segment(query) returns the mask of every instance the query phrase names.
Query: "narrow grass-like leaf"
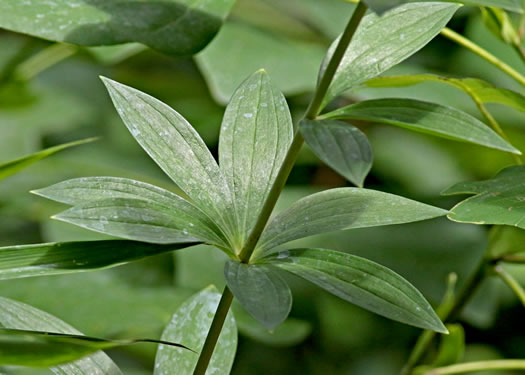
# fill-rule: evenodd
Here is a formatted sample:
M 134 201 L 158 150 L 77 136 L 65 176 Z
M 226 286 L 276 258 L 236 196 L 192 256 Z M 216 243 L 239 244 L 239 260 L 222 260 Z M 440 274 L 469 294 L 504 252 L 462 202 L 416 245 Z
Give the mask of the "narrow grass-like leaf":
M 347 229 L 406 223 L 424 220 L 446 215 L 447 211 L 402 197 L 378 191 L 358 188 L 337 188 L 310 195 L 296 202 L 273 218 L 263 233 L 256 251 L 256 258 L 269 253 L 278 245 L 297 239 L 317 234 Z
M 191 297 L 181 305 L 162 334 L 161 339 L 173 342 L 179 342 L 196 351 L 200 352 L 209 330 L 221 296 L 214 287 L 209 287 Z M 229 312 L 219 338 L 208 368 L 207 374 L 229 374 L 232 367 L 237 345 L 237 330 L 233 314 Z M 158 375 L 175 373 L 179 375 L 192 375 L 199 356 L 189 351 L 160 345 L 156 354 L 154 375 Z
M 307 143 L 318 157 L 328 165 L 347 179 L 356 185 L 362 187 L 365 179 L 372 166 L 373 158 L 371 146 L 367 138 L 358 128 L 340 121 L 328 120 L 322 120 L 310 121 L 306 120 L 301 122 L 300 126 L 300 130 Z
M 81 140 L 59 145 L 51 147 L 23 157 L 17 159 L 2 163 L 0 163 L 0 180 L 14 174 L 36 162 L 42 159 L 52 155 L 58 152 L 68 148 L 87 143 L 92 142 L 98 138 L 89 138 L 87 139 Z
M 122 240 L 109 240 L 105 241 L 87 241 L 37 244 L 33 245 L 19 245 L 4 247 L 0 247 L 0 280 L 37 276 L 80 272 L 116 266 L 135 260 L 195 245 L 192 244 L 161 245 Z
M 103 1 L 69 0 L 40 1 L 36 0 L 21 1 L 15 0 L 5 0 L 0 3 L 0 27 L 13 31 L 27 34 L 45 39 L 89 46 L 121 44 L 128 42 L 139 42 L 166 53 L 177 55 L 188 55 L 198 52 L 213 38 L 233 4 L 233 0 L 208 2 L 201 0 L 191 2 L 183 0 L 147 1 Z
M 85 336 L 59 333 L 0 328 L 0 365 L 9 365 L 31 367 L 49 367 L 73 361 L 81 358 L 98 351 L 117 347 L 146 342 L 167 345 L 188 350 L 185 346 L 178 344 L 164 341 L 149 339 L 109 340 Z
M 81 333 L 61 320 L 47 313 L 25 304 L 2 297 L 0 297 L 0 327 L 12 329 L 44 331 L 80 335 Z M 122 373 L 110 358 L 102 352 L 97 352 L 88 356 L 73 362 L 50 368 L 57 375 L 91 375 L 95 374 L 114 375 L 122 375 Z
M 448 331 L 430 305 L 418 290 L 402 277 L 389 269 L 366 259 L 340 252 L 324 249 L 294 249 L 282 253 L 267 260 L 276 266 L 295 274 L 318 285 L 333 294 L 349 302 L 396 321 L 422 328 L 444 333 Z
M 525 112 L 525 96 L 512 90 L 496 87 L 489 83 L 483 80 L 474 78 L 455 78 L 447 77 L 431 74 L 415 74 L 413 75 L 387 76 L 374 78 L 364 83 L 363 87 L 404 87 L 430 81 L 444 83 L 462 90 L 470 96 L 475 98 L 480 102 L 484 104 L 489 103 L 494 103 L 508 106 L 520 111 Z
M 511 11 L 521 13 L 523 13 L 523 5 L 521 0 L 442 0 L 442 2 L 454 2 L 464 4 L 466 5 L 494 7 Z M 372 9 L 378 13 L 382 13 L 390 9 L 403 4 L 415 2 L 426 2 L 437 1 L 435 0 L 362 0 Z
M 226 109 L 221 128 L 219 148 L 220 167 L 228 182 L 234 196 L 235 208 L 241 238 L 247 237 L 257 219 L 271 187 L 279 171 L 293 137 L 293 126 L 289 110 L 285 98 L 271 83 L 268 76 L 264 71 L 260 70 L 249 77 L 236 91 Z
M 234 219 L 232 196 L 228 184 L 215 160 L 199 135 L 187 121 L 178 113 L 167 105 L 152 97 L 137 90 L 106 78 L 102 79 L 109 92 L 114 104 L 127 127 L 138 142 L 150 156 L 162 169 L 195 203 L 200 208 L 215 220 L 219 221 L 225 229 L 233 233 Z
M 230 260 L 225 265 L 224 272 L 225 278 L 228 285 L 234 295 L 247 312 L 248 312 L 266 328 L 270 330 L 275 328 L 285 320 L 289 314 L 292 304 L 292 296 L 290 288 L 277 272 L 268 265 L 259 265 L 243 264 Z
M 32 193 L 63 203 L 82 206 L 96 201 L 116 199 L 142 200 L 150 203 L 148 210 L 160 206 L 164 207 L 161 211 L 163 215 L 169 214 L 176 218 L 180 228 L 193 236 L 201 239 L 201 241 L 226 247 L 226 239 L 214 222 L 209 218 L 198 208 L 186 200 L 171 192 L 149 184 L 133 180 L 113 177 L 87 177 L 69 180 L 41 189 L 32 192 Z M 115 221 L 125 220 L 124 216 L 130 218 L 131 212 L 121 217 L 120 215 L 127 210 L 120 206 L 98 218 L 103 221 L 111 219 Z M 137 213 L 137 220 L 146 220 L 147 212 Z M 95 219 L 94 213 L 90 213 L 89 217 Z
M 510 225 L 525 229 L 525 186 L 523 182 L 525 178 L 525 166 L 514 166 L 506 168 L 501 171 L 493 178 L 488 180 L 475 182 L 465 182 L 459 183 L 443 191 L 442 195 L 475 194 L 475 195 L 459 203 L 451 209 L 451 213 L 448 216 L 450 220 L 461 222 L 477 224 L 485 224 Z
M 339 109 L 324 115 L 323 118 L 359 120 L 381 123 L 397 126 L 420 132 L 458 141 L 462 141 L 517 154 L 522 153 L 507 142 L 485 124 L 469 114 L 454 108 L 433 103 L 409 99 L 376 99 L 353 104 Z
M 338 68 L 324 100 L 325 104 L 335 97 L 367 80 L 377 76 L 406 59 L 421 49 L 443 29 L 459 7 L 458 4 L 432 3 L 419 3 L 403 5 L 392 10 L 379 17 L 374 14 L 369 14 L 363 19 Z M 337 44 L 337 39 L 330 48 L 320 71 L 324 70 L 334 51 Z

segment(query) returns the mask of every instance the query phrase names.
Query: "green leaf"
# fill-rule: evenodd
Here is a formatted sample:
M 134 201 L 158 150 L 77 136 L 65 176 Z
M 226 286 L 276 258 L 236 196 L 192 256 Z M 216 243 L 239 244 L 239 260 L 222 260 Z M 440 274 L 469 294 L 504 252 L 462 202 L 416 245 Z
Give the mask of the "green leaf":
M 0 297 L 0 326 L 6 328 L 12 329 L 27 330 L 50 331 L 76 335 L 80 335 L 81 333 L 59 319 L 49 314 L 28 305 L 12 300 L 6 298 Z M 68 375 L 72 374 L 85 375 L 97 374 L 114 375 L 123 375 L 119 369 L 107 355 L 102 352 L 98 352 L 71 363 L 60 365 L 51 369 L 56 375 Z
M 81 358 L 101 350 L 134 344 L 147 342 L 154 343 L 159 343 L 188 350 L 189 349 L 179 344 L 150 339 L 114 340 L 109 340 L 85 336 L 59 333 L 0 328 L 0 365 L 8 365 L 32 367 L 49 367 L 73 361 Z
M 280 324 L 286 319 L 290 312 L 292 304 L 292 296 L 291 291 L 288 285 L 273 267 L 266 265 L 243 264 L 230 260 L 225 264 L 224 275 L 228 286 L 245 310 L 261 323 L 267 329 L 272 330 Z
M 180 342 L 200 353 L 221 297 L 214 287 L 208 287 L 190 298 L 181 305 L 164 331 L 160 339 L 175 342 Z M 207 374 L 229 374 L 234 360 L 237 344 L 237 330 L 233 314 L 229 312 L 219 338 L 208 368 Z M 199 356 L 189 351 L 159 345 L 155 361 L 154 375 L 172 374 L 175 368 L 177 375 L 192 375 Z
M 73 209 L 75 215 L 71 217 L 71 211 L 67 214 L 61 214 L 57 216 L 62 220 L 104 233 L 112 232 L 116 236 L 138 239 L 149 242 L 162 243 L 169 241 L 175 241 L 178 235 L 171 230 L 164 230 L 161 225 L 157 228 L 150 228 L 153 232 L 153 242 L 149 235 L 144 237 L 134 230 L 120 229 L 125 232 L 116 231 L 115 226 L 130 228 L 145 225 L 155 217 L 165 217 L 161 220 L 166 226 L 183 232 L 181 238 L 198 238 L 202 241 L 226 247 L 226 241 L 220 230 L 211 219 L 206 216 L 201 210 L 186 200 L 171 192 L 152 185 L 134 180 L 112 177 L 88 177 L 68 180 L 42 189 L 32 191 L 32 193 L 63 203 L 79 207 Z M 93 207 L 95 202 L 104 201 L 110 203 L 120 202 L 113 210 L 101 211 L 92 210 L 88 213 L 84 212 L 84 207 Z M 145 211 L 137 208 L 135 213 L 131 211 L 137 200 L 148 202 Z M 103 229 L 97 224 L 97 221 L 110 221 L 114 224 L 111 230 L 106 224 Z M 161 230 L 165 232 L 170 240 L 161 238 L 160 234 Z M 153 215 L 148 218 L 148 211 L 154 211 Z M 84 219 L 88 219 L 90 223 L 86 223 Z M 97 211 L 101 215 L 97 218 Z M 83 212 L 88 215 L 82 217 Z M 126 207 L 127 203 L 132 207 Z M 127 202 L 132 199 L 133 203 Z
M 48 148 L 32 154 L 17 159 L 2 163 L 0 163 L 0 180 L 14 174 L 36 162 L 42 159 L 52 155 L 58 152 L 68 148 L 87 143 L 92 142 L 98 138 L 89 138 L 87 139 L 81 140 L 59 145 Z
M 517 46 L 519 47 L 521 43 L 519 34 L 514 27 L 510 18 L 506 12 L 500 9 L 489 7 L 481 7 L 482 19 L 486 27 L 498 38 L 508 44 Z
M 493 226 L 489 232 L 489 243 L 487 247 L 490 251 L 490 255 L 494 258 L 499 258 L 503 256 L 524 252 L 523 244 L 525 241 L 525 230 L 519 228 L 508 226 Z
M 49 243 L 30 245 L 19 245 L 4 247 L 0 247 L 0 280 L 37 276 L 70 273 L 86 271 L 116 266 L 121 264 L 170 251 L 176 250 L 190 246 L 195 244 L 161 245 L 121 240 L 109 240 L 105 241 L 88 241 L 53 243 Z
M 264 71 L 260 70 L 249 77 L 236 91 L 226 109 L 221 128 L 219 148 L 220 166 L 234 196 L 234 201 L 237 218 L 239 235 L 242 243 L 249 234 L 258 217 L 264 203 L 285 158 L 293 137 L 293 126 L 289 110 L 285 98 L 271 83 L 268 76 Z
M 273 218 L 268 225 L 262 235 L 256 250 L 257 258 L 262 254 L 271 253 L 276 246 L 297 239 L 317 234 L 347 229 L 406 223 L 434 218 L 445 215 L 447 211 L 395 195 L 372 190 L 357 188 L 337 188 L 310 195 L 296 202 Z
M 353 104 L 334 111 L 323 116 L 325 118 L 356 120 L 360 120 L 393 125 L 428 134 L 458 141 L 462 141 L 517 154 L 521 153 L 482 122 L 470 115 L 454 108 L 432 103 L 409 99 L 376 99 Z
M 443 195 L 472 194 L 476 195 L 459 203 L 451 209 L 451 213 L 448 216 L 450 220 L 466 223 L 483 224 L 510 225 L 525 229 L 525 188 L 522 182 L 525 177 L 525 166 L 514 166 L 503 169 L 493 178 L 488 180 L 475 182 L 464 182 L 456 184 L 442 192 Z
M 453 364 L 462 361 L 465 350 L 465 335 L 463 327 L 459 324 L 447 324 L 446 326 L 450 335 L 442 335 L 438 352 L 436 357 L 432 364 L 432 367 L 439 367 Z
M 340 121 L 326 120 L 319 120 L 313 121 L 305 120 L 300 123 L 300 130 L 306 142 L 320 159 L 339 173 L 357 186 L 362 187 L 365 179 L 372 166 L 373 160 L 372 149 L 367 137 L 357 128 L 353 126 Z
M 521 0 L 440 0 L 443 2 L 454 2 L 467 5 L 480 6 L 489 6 L 509 10 L 514 12 L 523 13 L 523 10 Z M 414 2 L 423 2 L 440 1 L 438 0 L 363 0 L 367 5 L 377 13 L 381 13 L 402 4 Z
M 525 97 L 519 93 L 505 88 L 498 88 L 483 80 L 472 78 L 455 78 L 447 77 L 431 74 L 417 74 L 413 75 L 406 75 L 378 77 L 365 82 L 362 86 L 369 87 L 403 87 L 418 84 L 423 82 L 432 81 L 444 83 L 462 90 L 467 94 L 484 104 L 489 103 L 495 103 L 507 106 L 523 112 L 525 112 Z
M 272 78 L 275 85 L 286 95 L 293 95 L 313 90 L 315 86 L 315 77 L 325 52 L 325 48 L 318 44 L 284 37 L 278 33 L 266 31 L 256 27 L 238 22 L 227 22 L 210 45 L 196 56 L 197 63 L 204 76 L 212 94 L 219 103 L 227 104 L 236 89 L 250 74 L 259 69 L 264 68 Z M 256 16 L 259 20 L 261 15 L 257 12 Z
M 267 259 L 272 264 L 299 276 L 321 287 L 331 293 L 345 300 L 378 314 L 403 323 L 438 332 L 446 333 L 447 330 L 432 308 L 419 291 L 402 277 L 389 269 L 366 259 L 340 252 L 324 249 L 293 249 Z
M 109 45 L 131 42 L 139 42 L 166 53 L 177 55 L 188 55 L 198 52 L 209 42 L 218 31 L 234 2 L 233 0 L 214 2 L 179 0 L 155 1 L 114 1 L 60 0 L 45 2 L 33 0 L 22 2 L 15 0 L 5 0 L 0 5 L 0 27 L 10 30 L 50 40 L 88 46 Z
M 198 207 L 215 220 L 221 223 L 222 229 L 233 233 L 235 220 L 232 208 L 233 204 L 232 197 L 228 184 L 224 176 L 212 155 L 198 134 L 184 118 L 169 106 L 150 96 L 139 91 L 106 78 L 102 78 L 118 111 L 124 122 L 136 140 L 169 177 L 190 197 Z
M 459 7 L 455 4 L 431 3 L 417 3 L 404 5 L 394 9 L 380 17 L 370 13 L 363 19 L 338 68 L 324 100 L 324 105 L 337 96 L 367 80 L 377 76 L 406 59 L 421 49 L 443 29 Z M 321 68 L 321 72 L 324 70 L 334 51 L 338 41 L 337 39 L 330 48 Z

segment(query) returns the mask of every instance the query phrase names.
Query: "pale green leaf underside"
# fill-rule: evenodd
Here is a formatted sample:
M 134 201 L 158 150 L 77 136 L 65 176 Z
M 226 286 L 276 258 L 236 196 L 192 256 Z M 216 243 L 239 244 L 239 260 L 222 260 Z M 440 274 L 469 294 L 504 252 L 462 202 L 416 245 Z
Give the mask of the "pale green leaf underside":
M 407 281 L 399 275 L 385 267 L 360 257 L 325 249 L 294 249 L 272 257 L 269 261 L 276 266 L 295 274 L 317 285 L 343 299 L 378 314 L 397 321 L 414 326 L 439 332 L 448 332 L 430 305 L 418 290 Z
M 470 96 L 474 97 L 480 102 L 484 104 L 490 103 L 494 103 L 508 106 L 520 111 L 525 112 L 525 97 L 519 93 L 505 88 L 498 88 L 487 82 L 480 79 L 470 78 L 455 78 L 447 77 L 431 74 L 417 74 L 413 75 L 389 76 L 375 78 L 368 81 L 363 84 L 364 87 L 402 87 L 409 86 L 429 81 L 444 83 L 462 90 Z
M 0 27 L 14 31 L 50 40 L 88 46 L 109 45 L 131 42 L 139 42 L 166 53 L 177 55 L 188 55 L 198 52 L 210 41 L 219 29 L 233 4 L 233 0 L 210 1 L 200 0 L 195 1 L 187 0 L 144 1 L 66 0 L 43 1 L 35 0 L 22 1 L 14 0 L 5 0 L 0 3 Z
M 81 140 L 59 145 L 51 147 L 29 155 L 13 160 L 1 163 L 0 164 L 0 180 L 14 174 L 38 161 L 54 154 L 65 149 L 86 143 L 96 140 L 96 138 L 90 138 Z
M 161 245 L 121 240 L 110 240 L 106 241 L 87 241 L 55 243 L 47 243 L 31 245 L 19 245 L 4 247 L 0 247 L 0 280 L 28 277 L 69 273 L 80 272 L 115 266 L 135 260 L 187 247 L 195 244 Z
M 523 13 L 522 0 L 450 0 L 441 0 L 444 2 L 454 2 L 468 5 L 479 6 L 485 6 L 494 7 L 511 11 L 521 13 Z M 395 7 L 406 3 L 417 2 L 425 2 L 431 0 L 363 0 L 370 8 L 379 13 L 381 13 Z
M 515 166 L 501 170 L 494 178 L 484 181 L 459 183 L 445 190 L 442 195 L 469 194 L 477 194 L 453 206 L 448 217 L 452 220 L 462 222 L 478 224 L 510 225 L 525 229 L 525 166 Z
M 84 177 L 65 181 L 33 192 L 33 193 L 62 203 L 81 207 L 72 211 L 77 212 L 74 224 L 80 224 L 84 227 L 102 232 L 112 231 L 116 237 L 124 234 L 123 238 L 131 238 L 129 231 L 115 232 L 117 225 L 132 230 L 134 225 L 156 225 L 165 229 L 149 228 L 153 233 L 153 241 L 150 235 L 139 238 L 139 231 L 133 239 L 158 243 L 165 243 L 176 240 L 177 235 L 174 230 L 182 231 L 182 238 L 191 238 L 221 246 L 226 246 L 226 240 L 217 226 L 198 208 L 186 200 L 171 192 L 149 184 L 129 179 L 113 177 Z M 113 210 L 106 208 L 104 212 L 93 210 L 86 216 L 80 217 L 84 207 L 93 207 L 95 202 L 102 201 L 108 202 L 112 200 L 116 200 L 121 203 L 115 206 Z M 137 207 L 133 208 L 137 200 L 151 203 L 142 211 Z M 97 213 L 99 213 L 98 221 L 103 223 L 111 220 L 113 226 L 110 230 L 107 224 L 102 228 L 97 221 Z M 158 236 L 158 231 L 165 233 L 168 237 L 163 239 Z M 79 219 L 88 219 L 91 224 L 77 222 Z M 160 221 L 154 224 L 150 221 L 156 216 Z M 126 207 L 126 199 L 135 202 Z M 150 211 L 155 211 L 152 216 L 148 216 Z M 67 222 L 65 217 L 57 216 Z
M 160 167 L 193 201 L 198 207 L 214 220 L 220 223 L 223 229 L 233 233 L 235 220 L 232 208 L 232 196 L 227 182 L 218 165 L 203 141 L 196 131 L 183 117 L 170 107 L 156 99 L 139 91 L 106 78 L 102 78 L 121 117 L 133 136 L 143 148 Z
M 6 298 L 0 297 L 0 327 L 12 329 L 29 330 L 46 331 L 78 335 L 81 333 L 59 319 L 47 313 L 25 304 L 12 300 Z M 108 356 L 101 352 L 97 352 L 81 359 L 70 363 L 56 366 L 50 369 L 57 375 L 123 375 L 119 369 Z
M 300 130 L 306 142 L 317 156 L 324 162 L 347 179 L 356 185 L 362 187 L 365 179 L 372 166 L 373 158 L 371 146 L 366 136 L 357 128 L 349 124 L 340 121 L 328 120 L 319 120 L 313 121 L 305 120 L 300 123 Z
M 367 80 L 377 76 L 401 62 L 421 49 L 443 29 L 460 6 L 456 4 L 435 3 L 423 3 L 407 4 L 396 8 L 379 17 L 374 14 L 367 15 L 362 21 L 338 68 L 324 100 L 325 104 L 337 96 Z M 331 46 L 320 70 L 324 71 L 337 43 L 337 39 Z
M 424 133 L 449 139 L 471 143 L 503 151 L 519 154 L 522 153 L 507 142 L 485 124 L 471 115 L 454 108 L 433 103 L 409 99 L 377 99 L 357 103 L 336 110 L 323 116 L 325 118 L 369 121 L 397 126 Z
M 271 187 L 279 171 L 293 137 L 293 126 L 289 110 L 285 98 L 271 83 L 267 74 L 261 70 L 252 75 L 237 89 L 225 111 L 220 133 L 219 152 L 220 167 L 234 196 L 239 235 L 243 238 L 247 237 L 257 219 Z
M 274 252 L 274 248 L 279 245 L 293 240 L 317 234 L 347 229 L 406 223 L 424 220 L 446 215 L 447 211 L 402 197 L 378 191 L 358 188 L 337 188 L 314 194 L 299 200 L 273 218 L 269 223 L 262 235 L 256 250 L 257 257 Z
M 213 286 L 196 294 L 183 303 L 175 313 L 162 334 L 161 339 L 172 342 L 178 342 L 200 353 L 214 316 L 221 296 Z M 229 312 L 220 335 L 206 374 L 229 374 L 232 367 L 237 346 L 237 328 L 232 312 Z M 159 345 L 155 361 L 154 375 L 172 374 L 183 375 L 192 375 L 198 359 L 199 355 L 182 349 Z
M 225 278 L 228 286 L 234 295 L 247 312 L 260 322 L 264 327 L 270 330 L 275 328 L 286 319 L 291 309 L 292 303 L 292 296 L 291 291 L 288 285 L 272 267 L 268 265 L 257 265 L 243 264 L 230 260 L 225 265 L 224 272 Z

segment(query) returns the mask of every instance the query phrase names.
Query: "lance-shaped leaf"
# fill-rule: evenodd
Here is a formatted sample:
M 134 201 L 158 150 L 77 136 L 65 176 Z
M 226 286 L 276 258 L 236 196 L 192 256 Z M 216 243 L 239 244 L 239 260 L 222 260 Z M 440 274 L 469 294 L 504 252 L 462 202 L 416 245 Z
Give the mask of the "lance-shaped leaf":
M 207 242 L 221 246 L 226 246 L 226 239 L 214 222 L 209 218 L 198 208 L 186 200 L 171 192 L 152 185 L 130 179 L 111 177 L 87 177 L 68 180 L 42 189 L 32 191 L 32 193 L 63 203 L 76 206 L 102 200 L 121 199 L 142 200 L 150 203 L 148 210 L 159 206 L 163 207 L 162 212 L 163 216 L 168 213 L 175 217 L 181 230 L 187 234 Z M 130 211 L 120 206 L 115 208 L 114 212 L 108 212 L 108 216 L 101 216 L 98 220 L 120 222 L 125 218 L 120 216 L 122 212 Z M 145 220 L 147 214 L 145 210 L 143 213 L 137 212 L 137 220 Z M 130 212 L 124 216 L 130 218 Z M 90 213 L 90 217 L 96 218 Z
M 451 209 L 451 213 L 448 216 L 451 220 L 461 222 L 480 224 L 512 225 L 521 228 L 525 228 L 525 187 L 523 183 L 525 176 L 525 166 L 515 166 L 506 168 L 501 171 L 493 178 L 488 180 L 475 182 L 465 182 L 459 183 L 445 190 L 442 194 L 445 195 L 468 194 L 477 194 L 461 202 Z
M 261 265 L 243 264 L 230 260 L 225 265 L 224 272 L 225 278 L 228 285 L 234 295 L 239 301 L 246 311 L 261 323 L 266 328 L 270 330 L 275 328 L 285 320 L 289 314 L 292 304 L 292 296 L 291 291 L 288 285 L 273 267 L 268 265 Z
M 179 342 L 200 353 L 219 303 L 221 296 L 214 287 L 209 287 L 196 294 L 183 303 L 175 313 L 163 333 L 160 339 L 172 342 Z M 229 374 L 233 363 L 237 346 L 237 329 L 233 315 L 230 311 L 227 316 L 209 365 L 207 373 L 224 374 Z M 199 356 L 192 352 L 176 348 L 160 345 L 158 349 L 155 361 L 154 375 L 171 374 L 176 369 L 177 375 L 192 375 Z
M 340 121 L 328 120 L 322 120 L 310 121 L 306 120 L 301 122 L 300 126 L 300 130 L 306 142 L 318 157 L 328 165 L 347 179 L 356 185 L 362 187 L 365 179 L 372 166 L 373 158 L 371 146 L 367 138 L 358 128 Z
M 221 128 L 219 148 L 220 166 L 234 195 L 235 206 L 241 238 L 247 236 L 258 217 L 261 209 L 277 175 L 293 138 L 293 127 L 291 118 L 285 98 L 270 82 L 268 75 L 262 69 L 248 78 L 236 91 L 226 109 Z
M 261 254 L 272 252 L 272 249 L 281 244 L 297 239 L 317 234 L 347 229 L 406 223 L 434 218 L 445 215 L 447 211 L 402 197 L 373 190 L 357 188 L 337 188 L 314 194 L 299 200 L 273 218 L 264 231 L 255 252 L 258 258 Z
M 47 313 L 25 304 L 12 300 L 6 298 L 0 297 L 0 327 L 12 329 L 26 330 L 49 331 L 76 335 L 80 335 L 81 333 L 69 325 L 57 318 Z M 86 357 L 70 363 L 56 366 L 50 369 L 57 375 L 68 375 L 72 374 L 85 375 L 99 374 L 110 375 L 123 375 L 119 369 L 107 355 L 102 352 L 97 352 Z
M 17 159 L 2 163 L 0 163 L 0 180 L 14 174 L 38 161 L 54 154 L 65 149 L 86 143 L 96 140 L 96 138 L 90 138 L 81 140 L 59 145 L 48 148 L 32 154 Z
M 396 8 L 379 17 L 374 14 L 369 14 L 363 19 L 338 68 L 324 100 L 325 104 L 335 97 L 367 80 L 377 76 L 406 59 L 421 49 L 443 29 L 459 7 L 458 4 L 432 3 L 423 3 L 407 4 Z M 320 71 L 323 72 L 335 49 L 337 39 L 330 48 Z
M 49 367 L 73 361 L 81 358 L 98 351 L 117 347 L 146 342 L 167 345 L 187 350 L 189 349 L 180 344 L 151 339 L 109 340 L 99 338 L 52 332 L 47 332 L 0 328 L 0 365 L 7 365 L 33 367 Z
M 523 13 L 523 9 L 521 0 L 441 0 L 444 2 L 453 2 L 475 6 L 483 6 L 494 7 L 520 13 Z M 390 9 L 406 3 L 419 2 L 426 2 L 437 1 L 435 0 L 364 0 L 362 1 L 377 13 L 382 13 Z
M 466 142 L 517 154 L 521 153 L 491 129 L 487 125 L 470 115 L 454 108 L 433 103 L 409 99 L 376 99 L 350 105 L 324 115 L 323 118 L 361 120 L 398 126 L 419 132 L 454 140 Z
M 106 241 L 87 241 L 8 246 L 9 247 L 0 247 L 0 280 L 37 276 L 80 272 L 116 266 L 136 260 L 170 251 L 176 250 L 190 246 L 195 244 L 161 245 L 122 240 L 110 240 Z
M 324 249 L 294 249 L 272 257 L 267 260 L 276 266 L 288 271 L 316 284 L 333 294 L 345 300 L 388 318 L 410 325 L 439 332 L 447 332 L 445 327 L 430 305 L 418 290 L 402 277 L 389 269 L 366 259 L 340 252 Z
M 106 78 L 102 78 L 121 117 L 133 136 L 148 154 L 161 168 L 195 203 L 199 207 L 211 217 L 220 222 L 225 229 L 233 231 L 234 224 L 232 196 L 227 182 L 212 155 L 201 138 L 192 126 L 178 113 L 167 105 L 152 97 L 139 91 Z
M 483 80 L 472 78 L 455 78 L 447 77 L 431 74 L 415 74 L 413 75 L 387 76 L 374 78 L 364 83 L 363 86 L 368 87 L 404 87 L 430 81 L 443 83 L 459 89 L 463 91 L 474 99 L 484 104 L 489 103 L 494 103 L 508 106 L 520 111 L 525 112 L 525 96 L 515 91 L 503 88 L 498 88 Z
M 10 30 L 50 40 L 90 46 L 119 44 L 129 42 L 139 42 L 166 53 L 177 55 L 189 55 L 197 52 L 209 42 L 220 28 L 234 1 L 228 0 L 213 2 L 178 0 L 154 1 L 125 1 L 59 0 L 45 2 L 34 0 L 27 1 L 5 0 L 0 3 L 0 27 Z

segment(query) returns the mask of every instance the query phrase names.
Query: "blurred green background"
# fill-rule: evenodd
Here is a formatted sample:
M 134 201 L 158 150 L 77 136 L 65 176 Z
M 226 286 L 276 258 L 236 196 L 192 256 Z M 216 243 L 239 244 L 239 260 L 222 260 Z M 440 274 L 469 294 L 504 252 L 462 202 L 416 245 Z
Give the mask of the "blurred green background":
M 256 69 L 265 68 L 274 82 L 285 94 L 296 119 L 305 111 L 325 51 L 350 16 L 354 5 L 338 0 L 239 0 L 224 27 L 210 45 L 193 58 L 173 58 L 139 46 L 82 48 L 71 57 L 47 69 L 29 81 L 0 80 L 0 163 L 56 144 L 92 136 L 102 137 L 99 141 L 62 152 L 0 182 L 0 245 L 103 238 L 99 235 L 48 218 L 63 207 L 28 193 L 32 190 L 79 176 L 114 176 L 134 178 L 178 192 L 176 188 L 133 139 L 117 115 L 98 76 L 107 76 L 157 97 L 187 117 L 216 155 L 219 129 L 224 106 L 237 85 Z M 105 337 L 158 337 L 178 305 L 188 296 L 210 284 L 223 286 L 222 265 L 226 258 L 218 251 L 202 245 L 112 269 L 81 274 L 2 281 L 0 295 L 33 305 L 68 322 L 87 335 Z M 232 374 L 318 374 L 387 375 L 399 372 L 420 330 L 384 319 L 351 305 L 299 279 L 289 279 L 295 296 L 290 320 L 274 332 L 268 332 L 236 306 L 241 338 Z M 472 271 L 486 247 L 488 228 L 451 222 L 443 218 L 415 224 L 348 231 L 301 240 L 301 245 L 330 248 L 360 255 L 389 267 L 406 277 L 436 306 L 443 294 L 448 273 L 458 273 L 460 287 Z M 513 162 L 508 154 L 452 141 L 440 140 L 393 127 L 369 125 L 361 128 L 371 140 L 375 161 L 365 187 L 391 192 L 445 208 L 451 208 L 458 198 L 440 197 L 440 191 L 458 181 L 487 178 Z M 468 344 L 465 359 L 525 358 L 525 324 L 522 307 L 501 282 L 491 279 L 483 285 L 462 316 Z M 387 74 L 429 72 L 447 75 L 483 78 L 497 86 L 520 90 L 513 81 L 478 57 L 438 35 L 426 48 Z M 305 147 L 278 205 L 282 207 L 316 190 L 345 185 L 345 180 L 326 167 Z M 454 106 L 480 117 L 470 99 L 461 91 L 432 82 L 400 89 L 362 89 L 340 99 L 341 103 L 376 97 L 410 97 Z M 524 74 L 525 66 L 514 51 L 487 31 L 476 8 L 462 8 L 449 26 L 480 44 Z M 45 41 L 0 30 L 0 72 L 10 72 L 18 63 L 51 45 Z M 151 373 L 156 347 L 140 345 L 108 352 L 128 375 Z M 489 106 L 518 149 L 525 150 L 524 114 L 496 106 Z M 523 268 L 508 268 L 518 279 L 525 280 Z M 484 372 L 484 374 L 509 374 L 513 372 Z M 20 370 L 19 374 L 32 374 L 36 371 Z

